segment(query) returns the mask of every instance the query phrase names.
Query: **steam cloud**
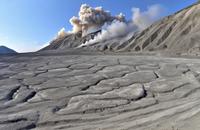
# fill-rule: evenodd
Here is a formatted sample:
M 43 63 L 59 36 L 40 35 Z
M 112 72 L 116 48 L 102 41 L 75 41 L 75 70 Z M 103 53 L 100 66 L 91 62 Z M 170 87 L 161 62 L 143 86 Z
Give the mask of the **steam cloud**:
M 57 33 L 57 37 L 55 38 L 61 38 L 67 35 L 67 31 L 66 33 L 65 28 L 63 28 Z
M 138 8 L 132 8 L 133 15 L 132 19 L 133 25 L 134 23 L 137 27 L 139 31 L 143 30 L 149 26 L 154 22 L 160 18 L 161 17 L 161 13 L 165 11 L 163 9 L 160 5 L 156 4 L 158 5 L 153 5 L 149 7 L 148 6 L 148 10 L 143 12 L 140 12 L 142 11 Z
M 72 33 L 76 33 L 81 32 L 83 36 L 101 30 L 101 32 L 97 34 L 94 39 L 92 39 L 80 45 L 80 47 L 89 45 L 118 37 L 127 35 L 130 33 L 140 32 L 149 26 L 154 22 L 160 18 L 163 11 L 163 8 L 159 5 L 154 5 L 150 6 L 147 10 L 143 12 L 138 8 L 132 8 L 133 15 L 131 20 L 127 21 L 122 13 L 116 16 L 112 16 L 110 12 L 109 11 L 105 11 L 102 7 L 99 7 L 93 8 L 86 4 L 81 5 L 78 17 L 73 16 L 70 20 L 71 25 L 72 24 L 73 28 L 71 32 Z M 63 27 L 58 33 L 58 37 L 62 37 L 66 35 L 66 33 Z
M 114 20 L 122 21 L 125 22 L 125 17 L 121 12 L 120 14 L 116 16 L 112 16 L 109 11 L 104 11 L 102 7 L 99 7 L 93 8 L 86 4 L 82 4 L 84 5 L 81 5 L 79 14 L 79 18 L 74 16 L 70 19 L 70 23 L 73 25 L 73 29 L 72 32 L 75 33 L 79 32 L 81 31 L 83 36 L 84 36 L 90 33 L 100 30 L 102 26 L 106 23 L 110 23 Z
M 128 33 L 132 32 L 136 30 L 136 27 L 131 23 L 122 22 L 118 21 L 114 20 L 116 21 L 114 21 L 110 24 L 105 24 L 102 28 L 101 32 L 96 36 L 92 39 L 88 41 L 87 41 L 79 46 L 80 47 L 81 47 L 94 44 L 94 43 L 101 42 L 107 40 L 112 39 L 116 37 L 120 37 L 125 35 L 126 34 L 130 34 Z
M 162 7 L 159 5 L 153 5 L 149 7 L 147 11 L 141 12 L 139 8 L 132 8 L 133 16 L 131 21 L 130 22 L 122 21 L 117 21 L 115 20 L 110 24 L 105 23 L 105 24 L 102 29 L 101 33 L 98 34 L 95 38 L 88 41 L 80 45 L 79 47 L 81 47 L 94 44 L 94 43 L 101 42 L 105 40 L 114 39 L 112 38 L 123 36 L 128 34 L 131 33 L 139 32 L 143 30 L 149 26 L 154 22 L 160 18 L 163 11 Z

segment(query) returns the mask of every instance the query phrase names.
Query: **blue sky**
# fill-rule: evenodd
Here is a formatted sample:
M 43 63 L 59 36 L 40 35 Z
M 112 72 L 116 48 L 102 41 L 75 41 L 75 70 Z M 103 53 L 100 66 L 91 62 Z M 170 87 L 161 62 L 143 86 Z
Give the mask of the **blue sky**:
M 113 15 L 119 14 L 121 12 L 125 14 L 127 19 L 131 19 L 132 15 L 131 9 L 134 7 L 140 8 L 142 11 L 146 10 L 150 6 L 155 4 L 159 4 L 165 9 L 165 13 L 161 14 L 163 16 L 171 14 L 197 1 L 195 0 L 0 0 L 0 45 L 4 45 L 16 50 L 16 51 L 21 52 L 35 51 L 45 45 L 56 36 L 57 32 L 62 28 L 65 27 L 66 30 L 71 30 L 71 26 L 68 20 L 73 16 L 77 16 L 79 11 L 80 5 L 86 3 L 93 7 L 102 6 L 105 10 L 109 10 Z

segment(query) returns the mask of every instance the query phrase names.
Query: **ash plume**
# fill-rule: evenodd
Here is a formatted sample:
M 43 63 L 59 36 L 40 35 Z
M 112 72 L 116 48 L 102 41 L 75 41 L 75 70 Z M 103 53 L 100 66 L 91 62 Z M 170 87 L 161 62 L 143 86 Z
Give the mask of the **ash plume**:
M 61 38 L 66 36 L 67 35 L 67 31 L 66 33 L 65 28 L 63 28 L 57 33 L 57 37 L 55 38 Z
M 163 11 L 163 8 L 159 5 L 153 5 L 149 7 L 148 7 L 146 11 L 142 11 L 138 8 L 132 8 L 132 19 L 130 20 L 126 20 L 125 16 L 121 13 L 119 15 L 115 16 L 111 15 L 110 11 L 105 11 L 102 7 L 98 7 L 94 8 L 86 4 L 81 5 L 78 18 L 74 16 L 70 19 L 70 23 L 73 25 L 72 31 L 68 32 L 67 33 L 63 27 L 59 32 L 58 31 L 57 38 L 65 37 L 68 33 L 77 33 L 81 32 L 82 33 L 82 37 L 87 35 L 88 34 L 96 32 L 101 31 L 101 32 L 97 34 L 94 38 L 81 44 L 79 47 L 90 45 L 95 44 L 93 43 L 101 42 L 107 40 L 113 39 L 113 38 L 126 36 L 130 34 L 135 34 L 133 33 L 139 32 L 143 30 L 149 26 L 154 22 L 160 18 Z
M 130 32 L 134 32 L 134 29 L 136 32 L 136 25 L 135 27 L 132 23 L 128 23 L 114 20 L 111 24 L 105 24 L 102 28 L 101 32 L 96 36 L 92 39 L 88 41 L 87 41 L 79 46 L 80 47 L 91 45 L 95 43 L 100 42 L 111 39 L 118 37 L 121 37 L 125 35 L 125 34 L 129 34 Z
M 73 28 L 72 32 L 75 33 L 79 32 L 81 31 L 83 36 L 87 35 L 88 34 L 102 29 L 100 28 L 106 23 L 110 23 L 114 21 L 115 20 L 123 22 L 125 22 L 125 17 L 121 12 L 120 14 L 116 16 L 112 16 L 110 12 L 109 11 L 105 11 L 102 7 L 99 7 L 93 8 L 86 4 L 82 4 L 84 5 L 81 5 L 79 13 L 79 17 L 77 17 L 73 16 L 70 20 L 71 25 L 72 23 Z
M 132 20 L 129 20 L 129 22 L 116 20 L 110 23 L 105 23 L 101 30 L 102 30 L 95 38 L 88 41 L 87 41 L 79 46 L 80 47 L 81 47 L 94 44 L 94 43 L 101 42 L 107 40 L 112 39 L 116 37 L 121 37 L 129 34 L 129 33 L 133 34 L 137 32 L 140 32 L 149 26 L 154 22 L 160 18 L 163 11 L 162 7 L 159 5 L 153 5 L 149 7 L 148 7 L 147 11 L 141 12 L 142 11 L 138 8 L 132 8 L 133 16 L 132 15 Z

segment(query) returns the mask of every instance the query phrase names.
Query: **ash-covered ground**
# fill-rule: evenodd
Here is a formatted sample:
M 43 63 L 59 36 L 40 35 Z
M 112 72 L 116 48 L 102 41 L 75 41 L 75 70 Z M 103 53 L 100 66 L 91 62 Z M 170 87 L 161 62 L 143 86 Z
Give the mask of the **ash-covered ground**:
M 93 53 L 81 54 L 74 54 L 69 52 L 65 53 L 50 53 L 21 54 L 13 56 L 0 56 L 0 130 L 26 130 L 30 129 L 39 130 L 54 130 L 58 129 L 67 130 L 200 130 L 199 122 L 200 118 L 200 82 L 200 62 L 198 58 L 170 58 L 157 56 L 137 55 L 126 54 L 126 55 L 97 54 Z
M 0 130 L 27 130 L 31 129 L 36 130 L 200 130 L 200 58 L 193 55 L 199 55 L 200 46 L 199 41 L 200 37 L 199 32 L 200 26 L 199 22 L 200 18 L 200 3 L 195 4 L 161 20 L 156 22 L 152 25 L 141 29 L 136 18 L 129 22 L 125 20 L 123 15 L 113 16 L 106 12 L 101 7 L 93 8 L 87 5 L 82 5 L 79 14 L 79 18 L 74 17 L 70 20 L 74 28 L 72 32 L 65 32 L 63 28 L 54 40 L 46 47 L 35 53 L 8 55 L 0 56 Z M 156 7 L 151 7 L 145 16 L 149 16 L 152 9 L 160 9 Z M 143 16 L 139 9 L 134 9 L 134 12 Z M 108 22 L 111 24 L 102 29 L 103 25 Z

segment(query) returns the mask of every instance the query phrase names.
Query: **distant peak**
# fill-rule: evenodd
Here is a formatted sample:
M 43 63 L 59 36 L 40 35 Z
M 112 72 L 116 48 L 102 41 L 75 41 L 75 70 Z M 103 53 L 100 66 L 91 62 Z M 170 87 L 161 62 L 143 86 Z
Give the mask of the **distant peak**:
M 16 51 L 7 47 L 3 45 L 0 45 L 0 54 L 13 54 L 18 53 Z

